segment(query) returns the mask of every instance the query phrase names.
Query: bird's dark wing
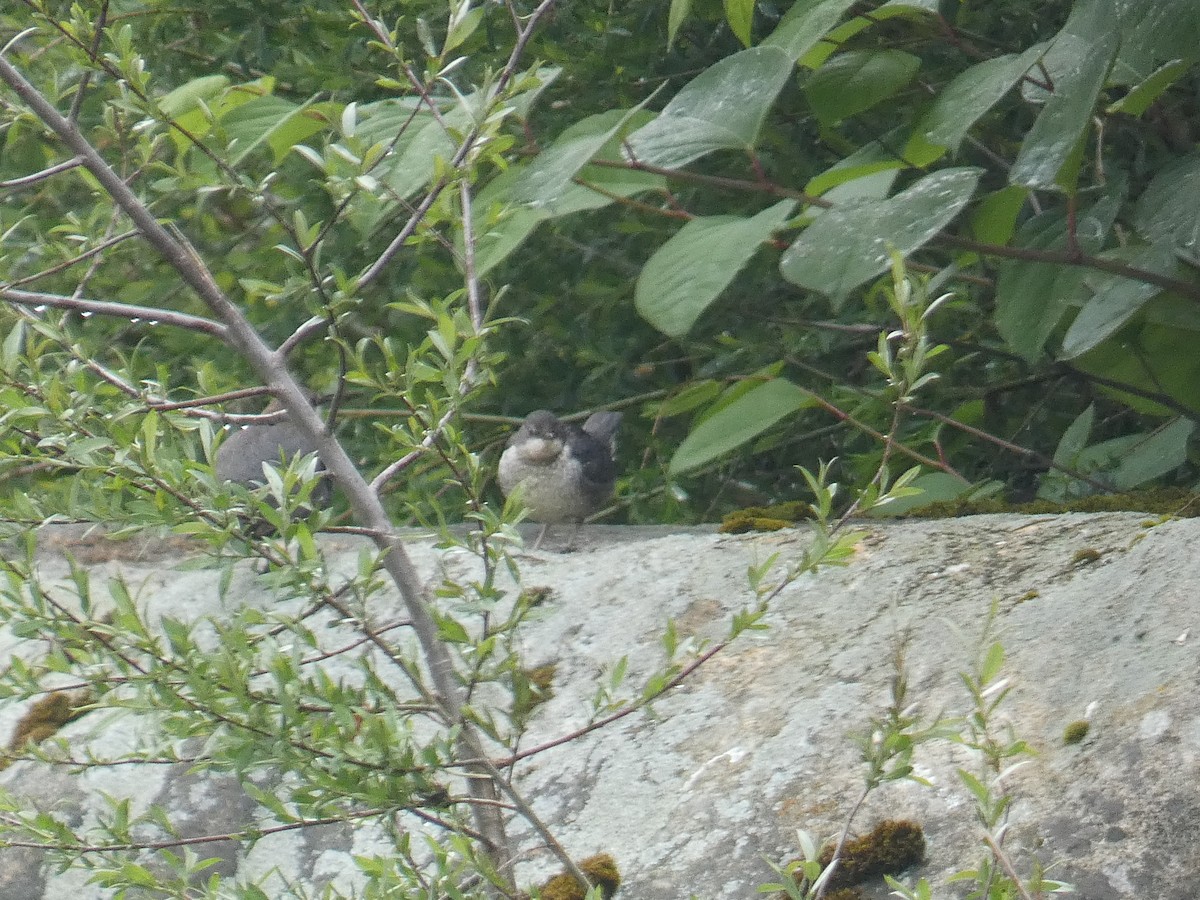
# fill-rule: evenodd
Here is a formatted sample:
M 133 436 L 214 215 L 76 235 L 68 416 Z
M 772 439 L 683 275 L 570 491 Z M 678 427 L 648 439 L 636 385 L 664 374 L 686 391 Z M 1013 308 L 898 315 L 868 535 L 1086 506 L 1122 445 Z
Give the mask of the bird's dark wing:
M 582 470 L 585 489 L 600 496 L 603 500 L 611 493 L 616 473 L 611 443 L 599 439 L 588 431 L 572 428 L 568 438 L 568 446 L 572 455 L 579 463 Z

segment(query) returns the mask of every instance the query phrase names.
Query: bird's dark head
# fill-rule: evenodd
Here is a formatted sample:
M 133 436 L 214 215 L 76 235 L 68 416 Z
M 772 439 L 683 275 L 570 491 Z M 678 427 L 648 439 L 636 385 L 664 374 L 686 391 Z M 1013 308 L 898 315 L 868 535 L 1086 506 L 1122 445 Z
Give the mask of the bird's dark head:
M 515 449 L 526 462 L 537 465 L 548 464 L 560 455 L 563 449 L 567 434 L 566 426 L 549 411 L 539 410 L 528 414 L 521 428 L 509 439 L 508 446 Z

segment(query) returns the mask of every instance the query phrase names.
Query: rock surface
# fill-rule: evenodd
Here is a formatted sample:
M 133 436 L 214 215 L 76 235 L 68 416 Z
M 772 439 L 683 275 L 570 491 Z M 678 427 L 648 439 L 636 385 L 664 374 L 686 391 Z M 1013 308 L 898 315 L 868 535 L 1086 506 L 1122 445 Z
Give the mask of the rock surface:
M 797 827 L 822 839 L 836 833 L 861 793 L 863 770 L 853 738 L 887 707 L 896 645 L 903 634 L 910 700 L 928 717 L 963 715 L 970 707 L 959 673 L 971 670 L 992 605 L 997 608 L 993 637 L 1003 642 L 1011 690 L 997 718 L 1040 752 L 1036 759 L 1004 779 L 1014 801 L 1004 847 L 1024 874 L 1035 856 L 1087 900 L 1129 897 L 1191 898 L 1200 864 L 1200 793 L 1195 788 L 1200 752 L 1200 553 L 1200 520 L 1150 522 L 1141 514 L 1105 514 L 872 523 L 851 564 L 800 578 L 773 599 L 766 630 L 747 632 L 652 707 L 524 760 L 515 779 L 573 856 L 612 853 L 626 881 L 617 898 L 658 900 L 751 898 L 773 876 L 763 857 L 782 863 L 797 856 Z M 584 727 L 598 686 L 619 658 L 627 656 L 629 689 L 662 663 L 661 635 L 672 618 L 681 637 L 713 642 L 726 635 L 731 615 L 752 603 L 747 566 L 799 557 L 807 532 L 722 536 L 707 530 L 595 528 L 582 530 L 574 553 L 542 552 L 519 558 L 524 586 L 552 589 L 539 618 L 523 631 L 527 663 L 555 663 L 554 696 L 536 711 L 526 749 Z M 95 818 L 99 792 L 131 798 L 135 812 L 157 802 L 190 816 L 189 834 L 220 834 L 244 827 L 254 807 L 229 777 L 190 774 L 181 766 L 107 766 L 76 774 L 46 762 L 23 761 L 0 773 L 0 786 L 34 806 L 64 810 L 77 823 Z M 917 748 L 916 770 L 931 786 L 900 780 L 870 795 L 854 822 L 861 833 L 883 818 L 914 819 L 926 830 L 927 859 L 904 878 L 928 877 L 940 896 L 962 893 L 944 879 L 984 857 L 973 803 L 955 769 L 978 771 L 978 761 L 960 746 L 935 741 Z M 43 539 L 39 565 L 46 577 L 67 580 L 66 552 L 79 558 L 97 585 L 119 572 L 150 613 L 220 617 L 229 611 L 218 595 L 216 573 L 184 566 L 194 551 L 177 544 L 114 545 L 50 533 Z M 202 846 L 201 855 L 222 857 L 216 871 L 249 877 L 276 870 L 318 891 L 327 883 L 351 890 L 354 854 L 385 848 L 382 836 L 367 826 L 296 831 L 264 838 L 243 856 L 228 842 Z M 37 851 L 0 845 L 0 900 L 107 897 L 83 867 L 60 873 Z M 113 757 L 136 744 L 138 724 L 127 713 L 90 712 L 62 729 L 71 746 Z M 412 550 L 421 572 L 469 577 L 474 560 L 414 538 Z M 558 868 L 529 832 L 516 825 L 526 855 L 519 881 L 534 884 Z M 322 543 L 333 571 L 354 571 L 361 543 L 331 536 Z M 274 601 L 248 566 L 226 595 L 251 604 Z M 0 703 L 0 736 L 7 735 L 28 704 Z M 0 653 L 34 656 L 32 648 L 6 630 L 0 636 Z M 1064 745 L 1064 727 L 1086 718 L 1091 730 L 1080 744 Z M 294 896 L 278 878 L 270 896 Z M 882 884 L 868 888 L 869 897 L 887 896 Z

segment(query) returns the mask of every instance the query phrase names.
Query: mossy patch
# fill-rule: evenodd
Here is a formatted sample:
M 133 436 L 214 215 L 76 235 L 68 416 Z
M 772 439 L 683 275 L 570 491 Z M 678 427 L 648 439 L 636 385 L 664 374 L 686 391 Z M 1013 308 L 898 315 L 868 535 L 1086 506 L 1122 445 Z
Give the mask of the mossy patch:
M 1063 741 L 1064 745 L 1071 745 L 1081 743 L 1090 731 L 1090 723 L 1085 720 L 1079 720 L 1068 724 L 1064 730 Z
M 893 875 L 925 859 L 925 842 L 922 827 L 915 822 L 907 820 L 886 820 L 881 822 L 868 834 L 846 842 L 842 849 L 839 865 L 828 883 L 829 888 L 848 887 L 885 874 Z M 835 846 L 827 846 L 818 860 L 826 867 L 832 860 Z
M 1200 517 L 1200 494 L 1181 488 L 1164 488 L 1153 490 L 1095 495 L 1060 503 L 1044 500 L 1016 503 L 994 497 L 975 499 L 937 501 L 917 507 L 893 518 L 927 518 L 932 519 L 1003 513 L 1032 515 L 1072 513 L 1137 512 L 1180 517 Z M 732 534 L 759 531 L 774 531 L 789 527 L 812 516 L 807 502 L 791 501 L 764 507 L 749 507 L 728 513 L 723 517 L 719 532 Z
M 749 507 L 731 512 L 723 517 L 719 532 L 733 534 L 760 531 L 775 531 L 790 527 L 798 522 L 812 517 L 808 504 L 798 501 L 791 501 L 764 507 Z
M 594 885 L 599 887 L 604 900 L 609 900 L 616 892 L 621 882 L 619 871 L 612 856 L 608 854 L 598 854 L 579 861 L 579 867 Z M 564 872 L 555 876 L 541 886 L 533 896 L 541 900 L 584 900 L 588 891 L 570 873 Z
M 76 693 L 56 691 L 36 701 L 18 722 L 8 745 L 8 753 L 0 761 L 0 771 L 11 765 L 17 753 L 28 744 L 40 742 L 56 733 L 62 726 L 84 714 L 89 698 L 86 692 Z

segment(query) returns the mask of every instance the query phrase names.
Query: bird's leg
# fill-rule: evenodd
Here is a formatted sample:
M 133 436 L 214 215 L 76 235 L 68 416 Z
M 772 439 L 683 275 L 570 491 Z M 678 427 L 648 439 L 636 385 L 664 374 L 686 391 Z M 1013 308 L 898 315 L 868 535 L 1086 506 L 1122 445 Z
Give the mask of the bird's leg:
M 539 548 L 548 531 L 550 525 L 547 523 L 542 525 L 542 527 L 532 548 L 532 551 L 536 552 Z

